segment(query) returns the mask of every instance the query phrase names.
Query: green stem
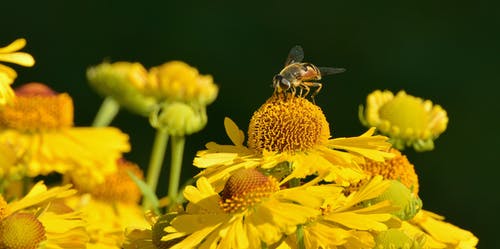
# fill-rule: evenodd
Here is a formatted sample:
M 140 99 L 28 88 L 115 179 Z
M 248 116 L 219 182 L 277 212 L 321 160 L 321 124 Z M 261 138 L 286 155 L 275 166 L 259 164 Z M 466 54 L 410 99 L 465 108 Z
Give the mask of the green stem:
M 168 196 L 171 201 L 173 206 L 177 203 L 177 199 L 179 188 L 179 183 L 181 175 L 182 164 L 184 148 L 185 144 L 185 137 L 181 135 L 182 136 L 172 136 L 172 153 L 170 173 L 170 178 L 168 190 Z
M 266 243 L 262 241 L 261 242 L 261 249 L 268 249 L 268 247 Z
M 168 134 L 165 129 L 158 128 L 156 132 L 155 139 L 154 141 L 147 174 L 146 179 L 146 184 L 155 194 L 157 186 L 162 166 L 167 145 L 168 141 Z M 143 207 L 149 208 L 149 203 L 146 199 L 143 203 Z
M 92 126 L 97 127 L 99 127 L 108 126 L 112 121 L 117 114 L 120 108 L 120 104 L 111 97 L 106 97 L 101 105 L 99 110 L 93 122 Z
M 297 242 L 297 248 L 300 249 L 305 249 L 304 236 L 303 225 L 298 225 L 296 232 Z
M 25 176 L 24 178 L 23 176 L 22 187 L 22 193 L 24 197 L 30 190 L 31 185 L 32 181 L 32 178 L 31 178 L 27 176 Z

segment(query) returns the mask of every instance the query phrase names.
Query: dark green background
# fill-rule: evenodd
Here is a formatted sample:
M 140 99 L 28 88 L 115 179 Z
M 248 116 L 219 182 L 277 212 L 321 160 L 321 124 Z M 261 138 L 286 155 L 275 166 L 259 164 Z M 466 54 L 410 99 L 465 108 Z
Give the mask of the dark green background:
M 499 223 L 498 206 L 498 159 L 499 139 L 497 127 L 499 120 L 498 94 L 500 81 L 500 38 L 499 5 L 483 1 L 449 1 L 392 1 L 388 2 L 334 1 L 288 1 L 245 4 L 221 1 L 137 2 L 119 1 L 50 1 L 2 3 L 0 42 L 4 45 L 18 37 L 25 37 L 29 41 L 26 50 L 36 57 L 36 67 L 27 69 L 16 67 L 19 77 L 15 85 L 30 81 L 45 82 L 56 90 L 69 92 L 74 98 L 76 108 L 75 121 L 78 126 L 90 125 L 101 100 L 86 84 L 85 71 L 88 66 L 99 63 L 104 59 L 138 61 L 149 67 L 174 59 L 183 60 L 196 67 L 203 73 L 212 74 L 220 87 L 219 97 L 208 109 L 209 123 L 203 131 L 188 138 L 183 176 L 188 178 L 198 171 L 190 165 L 194 155 L 207 141 L 230 142 L 224 134 L 223 117 L 230 116 L 244 131 L 252 114 L 272 93 L 270 86 L 273 75 L 279 71 L 290 48 L 297 43 L 304 47 L 306 60 L 322 66 L 339 66 L 347 68 L 347 73 L 323 79 L 324 88 L 316 99 L 329 119 L 334 136 L 351 136 L 360 134 L 363 130 L 357 119 L 357 105 L 363 103 L 366 95 L 376 89 L 405 90 L 411 94 L 433 100 L 447 109 L 450 120 L 448 129 L 437 141 L 436 151 L 420 154 L 407 151 L 419 174 L 424 207 L 443 215 L 454 224 L 472 231 L 479 237 L 481 248 L 500 248 L 495 226 Z M 122 111 L 113 123 L 131 136 L 133 151 L 126 156 L 143 166 L 147 165 L 153 133 L 146 120 Z

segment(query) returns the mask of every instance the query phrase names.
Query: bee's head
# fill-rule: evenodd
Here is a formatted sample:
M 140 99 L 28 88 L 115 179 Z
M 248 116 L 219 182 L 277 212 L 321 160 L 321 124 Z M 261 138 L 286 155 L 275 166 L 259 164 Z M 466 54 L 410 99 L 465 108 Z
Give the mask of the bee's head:
M 291 82 L 281 75 L 279 74 L 278 74 L 274 76 L 273 81 L 273 86 L 276 90 L 276 88 L 280 90 L 286 91 L 287 90 L 291 87 Z

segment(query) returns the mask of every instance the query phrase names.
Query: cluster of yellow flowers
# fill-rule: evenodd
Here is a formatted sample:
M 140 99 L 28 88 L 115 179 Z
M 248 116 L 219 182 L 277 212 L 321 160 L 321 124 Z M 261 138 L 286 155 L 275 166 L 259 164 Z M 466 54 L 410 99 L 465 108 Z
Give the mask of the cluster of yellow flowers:
M 73 127 L 73 99 L 66 93 L 58 93 L 42 83 L 27 83 L 13 90 L 10 86 L 16 77 L 14 69 L 0 65 L 0 225 L 0 249 L 73 248 L 144 248 L 149 249 L 182 248 L 300 248 L 475 248 L 479 240 L 471 233 L 446 222 L 443 217 L 423 209 L 419 193 L 419 182 L 414 167 L 401 151 L 405 147 L 412 147 L 418 151 L 433 150 L 435 140 L 446 128 L 448 120 L 446 113 L 441 107 L 401 91 L 395 95 L 388 91 L 375 91 L 367 97 L 366 108 L 360 107 L 360 119 L 369 129 L 357 137 L 332 137 L 329 124 L 320 107 L 303 97 L 284 91 L 275 93 L 254 113 L 249 122 L 246 143 L 244 132 L 229 118 L 224 119 L 224 127 L 232 144 L 226 145 L 209 142 L 204 150 L 198 152 L 192 163 L 202 171 L 195 177 L 195 185 L 184 187 L 179 196 L 179 182 L 185 136 L 201 130 L 207 122 L 206 107 L 216 99 L 218 90 L 211 77 L 180 61 L 172 61 L 148 70 L 138 62 L 105 62 L 87 70 L 88 82 L 105 98 L 92 127 Z M 125 159 L 123 154 L 131 150 L 127 135 L 109 125 L 121 107 L 147 118 L 157 131 L 146 176 L 139 166 Z M 168 196 L 159 200 L 155 195 L 168 138 L 172 147 L 172 157 Z M 35 62 L 29 54 L 17 52 L 26 42 L 21 39 L 0 50 L 0 61 L 32 66 Z M 47 175 L 60 175 L 60 181 L 50 181 L 50 188 L 41 181 Z

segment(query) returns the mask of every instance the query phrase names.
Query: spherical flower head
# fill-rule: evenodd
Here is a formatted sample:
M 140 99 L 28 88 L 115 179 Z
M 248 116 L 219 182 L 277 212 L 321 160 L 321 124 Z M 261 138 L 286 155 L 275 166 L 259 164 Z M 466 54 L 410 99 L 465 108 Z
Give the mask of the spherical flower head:
M 26 45 L 26 40 L 22 38 L 16 40 L 10 44 L 4 47 L 0 47 L 0 62 L 7 62 L 17 64 L 23 66 L 30 67 L 34 65 L 35 61 L 33 57 L 29 53 L 19 52 L 17 51 L 21 49 Z M 16 71 L 10 67 L 0 64 L 0 107 L 1 107 L 8 103 L 11 103 L 15 96 L 13 91 L 10 86 L 13 82 L 17 76 Z
M 115 100 L 122 106 L 133 112 L 144 116 L 148 116 L 156 103 L 153 98 L 145 96 L 143 91 L 146 85 L 147 77 L 147 70 L 139 63 L 121 61 L 119 62 L 111 63 L 105 62 L 93 67 L 90 67 L 87 71 L 87 78 L 90 85 L 100 94 L 105 97 L 111 97 Z
M 273 193 L 279 190 L 279 183 L 272 177 L 268 177 L 255 169 L 241 169 L 234 173 L 228 180 L 223 190 L 220 195 L 221 199 L 220 204 L 222 209 L 227 212 L 236 212 L 250 208 L 254 204 L 269 196 Z
M 137 203 L 141 197 L 141 193 L 138 187 L 129 175 L 129 172 L 135 175 L 139 179 L 143 179 L 143 173 L 140 167 L 136 164 L 122 158 L 122 159 L 117 160 L 117 171 L 105 176 L 104 182 L 93 186 L 92 185 L 88 185 L 86 180 L 75 178 L 71 181 L 75 184 L 75 188 L 82 192 L 89 192 L 94 198 L 105 201 L 110 202 Z
M 166 130 L 169 135 L 180 136 L 188 135 L 199 131 L 204 128 L 207 122 L 207 118 L 205 108 L 201 106 L 195 106 L 181 102 L 165 102 L 157 108 L 150 117 L 150 122 L 153 127 Z
M 212 76 L 200 74 L 197 69 L 181 61 L 171 61 L 150 69 L 148 77 L 148 83 L 146 87 L 146 92 L 150 95 L 155 97 L 161 101 L 167 100 L 170 101 L 192 102 L 202 106 L 206 106 L 213 102 L 217 96 L 218 92 L 218 87 L 214 84 Z
M 248 135 L 248 147 L 259 151 L 284 152 L 305 151 L 313 148 L 318 145 L 326 144 L 330 136 L 329 125 L 324 114 L 320 108 L 304 98 L 292 96 L 273 95 L 254 113 L 249 124 Z
M 0 126 L 24 131 L 29 131 L 50 130 L 71 127 L 73 124 L 73 103 L 71 97 L 65 93 L 57 93 L 42 83 L 29 83 L 20 87 L 15 90 L 16 95 L 16 99 L 14 103 L 0 111 Z
M 11 215 L 4 219 L 0 220 L 0 248 L 13 249 L 34 249 L 38 248 L 39 244 L 46 239 L 45 230 L 41 222 L 37 219 L 35 215 L 30 213 L 16 213 Z
M 372 177 L 376 175 L 381 175 L 385 179 L 394 180 L 398 180 L 408 188 L 411 189 L 413 194 L 418 195 L 419 189 L 418 175 L 415 173 L 414 165 L 409 162 L 408 158 L 399 151 L 397 149 L 391 148 L 390 152 L 395 155 L 393 156 L 395 157 L 379 162 L 367 159 L 364 164 L 360 164 L 360 166 L 366 174 Z
M 2 195 L 0 195 L 0 220 L 1 220 L 5 217 L 7 216 L 7 211 L 8 207 L 7 203 Z
M 360 108 L 360 119 L 364 125 L 377 127 L 382 133 L 390 137 L 391 141 L 396 148 L 402 149 L 406 146 L 413 146 L 414 150 L 421 151 L 431 150 L 435 147 L 433 142 L 440 134 L 446 130 L 448 119 L 446 111 L 440 105 L 434 105 L 430 100 L 426 100 L 406 94 L 403 90 L 399 92 L 395 95 L 391 92 L 386 90 L 384 91 L 377 90 L 367 96 L 366 108 L 364 112 Z
M 0 218 L 0 248 L 28 249 L 45 248 L 84 248 L 88 238 L 84 228 L 85 223 L 82 218 L 80 213 L 75 212 L 71 209 L 58 203 L 63 199 L 67 198 L 76 193 L 75 190 L 70 189 L 71 185 L 67 185 L 48 189 L 42 182 L 38 182 L 32 188 L 23 198 L 8 203 L 7 209 L 4 217 Z

